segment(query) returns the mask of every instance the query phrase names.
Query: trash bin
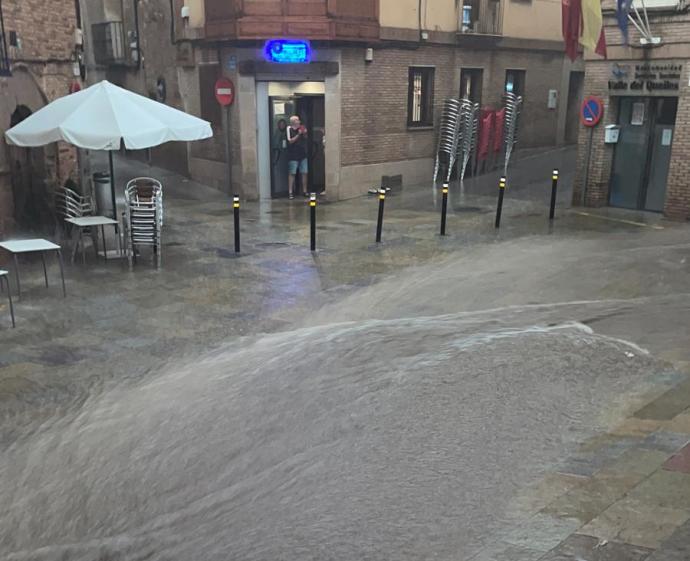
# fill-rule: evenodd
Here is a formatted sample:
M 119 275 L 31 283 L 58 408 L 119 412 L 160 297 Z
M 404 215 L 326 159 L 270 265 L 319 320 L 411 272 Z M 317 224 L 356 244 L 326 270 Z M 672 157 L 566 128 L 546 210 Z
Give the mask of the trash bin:
M 110 173 L 101 171 L 93 173 L 93 179 L 94 193 L 97 213 L 100 215 L 114 218 L 114 211 L 112 202 Z

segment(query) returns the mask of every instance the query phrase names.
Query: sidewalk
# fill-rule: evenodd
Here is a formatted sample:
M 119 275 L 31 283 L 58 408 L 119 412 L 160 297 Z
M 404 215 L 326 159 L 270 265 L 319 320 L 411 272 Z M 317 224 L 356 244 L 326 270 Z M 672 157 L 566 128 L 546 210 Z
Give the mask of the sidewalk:
M 165 217 L 162 268 L 157 271 L 145 254 L 131 272 L 124 260 L 97 262 L 87 253 L 87 263 L 66 268 L 68 299 L 62 299 L 56 283 L 45 289 L 39 264 L 22 267 L 22 299 L 16 303 L 17 329 L 7 329 L 5 306 L 0 309 L 0 401 L 4 422 L 0 427 L 0 445 L 5 445 L 41 421 L 59 422 L 63 411 L 77 407 L 95 391 L 146 380 L 165 362 L 191 360 L 224 344 L 243 345 L 263 334 L 334 322 L 412 317 L 535 307 L 551 322 L 575 321 L 648 349 L 656 362 L 648 386 L 611 404 L 610 429 L 580 444 L 578 453 L 566 458 L 513 497 L 505 516 L 514 529 L 506 534 L 486 537 L 484 548 L 462 561 L 677 561 L 690 559 L 690 350 L 687 345 L 690 227 L 649 214 L 608 209 L 570 209 L 572 162 L 567 149 L 517 160 L 511 171 L 500 231 L 493 228 L 498 173 L 451 186 L 448 237 L 438 237 L 440 193 L 430 186 L 408 186 L 386 198 L 382 245 L 374 243 L 377 209 L 375 196 L 335 203 L 321 201 L 317 209 L 317 253 L 309 252 L 308 205 L 302 200 L 241 203 L 242 253 L 234 254 L 231 197 L 165 171 L 118 158 L 115 174 L 121 178 L 152 174 L 164 183 Z M 551 167 L 561 168 L 557 218 L 551 225 L 547 219 Z M 48 276 L 57 279 L 54 266 Z

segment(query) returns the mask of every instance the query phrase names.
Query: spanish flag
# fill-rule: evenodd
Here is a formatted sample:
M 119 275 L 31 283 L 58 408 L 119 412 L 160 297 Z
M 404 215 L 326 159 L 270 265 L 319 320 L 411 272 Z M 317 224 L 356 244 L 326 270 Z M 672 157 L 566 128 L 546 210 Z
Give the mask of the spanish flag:
M 562 31 L 565 43 L 566 53 L 571 60 L 575 60 L 578 56 L 579 44 L 606 58 L 606 45 L 603 27 L 603 21 L 601 9 L 601 0 L 561 0 L 562 6 Z
M 606 58 L 606 46 L 603 27 L 601 0 L 581 0 L 582 20 L 582 32 L 579 43 L 583 46 Z

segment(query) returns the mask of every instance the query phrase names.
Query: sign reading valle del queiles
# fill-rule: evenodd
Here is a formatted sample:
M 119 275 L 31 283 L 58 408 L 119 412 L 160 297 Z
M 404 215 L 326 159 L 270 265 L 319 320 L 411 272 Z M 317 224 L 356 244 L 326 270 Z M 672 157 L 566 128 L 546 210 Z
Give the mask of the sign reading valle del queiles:
M 638 63 L 621 64 L 613 63 L 611 67 L 611 74 L 608 84 L 609 95 L 672 96 L 678 95 L 680 87 L 683 66 L 681 62 L 667 61 Z

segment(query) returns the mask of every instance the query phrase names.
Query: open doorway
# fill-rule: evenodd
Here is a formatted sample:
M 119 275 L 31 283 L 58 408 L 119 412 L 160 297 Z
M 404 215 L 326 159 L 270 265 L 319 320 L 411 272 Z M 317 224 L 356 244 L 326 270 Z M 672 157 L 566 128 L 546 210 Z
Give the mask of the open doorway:
M 302 123 L 308 129 L 307 142 L 307 191 L 319 193 L 325 191 L 325 99 L 323 82 L 269 82 L 268 87 L 268 103 L 269 151 L 260 150 L 261 157 L 270 157 L 270 166 L 271 198 L 286 197 L 288 193 L 288 146 L 286 130 L 291 116 L 298 115 Z M 295 194 L 300 192 L 303 180 L 298 171 L 296 179 L 300 186 L 295 188 Z

